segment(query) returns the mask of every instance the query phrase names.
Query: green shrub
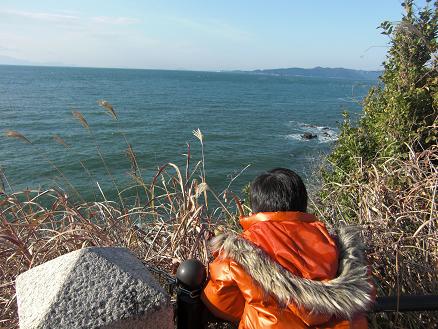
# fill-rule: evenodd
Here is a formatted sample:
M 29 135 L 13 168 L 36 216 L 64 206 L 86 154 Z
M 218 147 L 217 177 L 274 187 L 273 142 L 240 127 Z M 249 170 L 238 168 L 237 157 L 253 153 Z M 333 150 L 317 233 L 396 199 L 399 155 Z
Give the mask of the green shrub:
M 380 27 L 385 35 L 390 36 L 390 47 L 379 85 L 371 89 L 363 104 L 363 115 L 355 127 L 346 115 L 339 140 L 333 152 L 328 159 L 331 165 L 323 174 L 326 181 L 342 182 L 357 171 L 360 165 L 379 165 L 378 158 L 393 157 L 405 158 L 408 153 L 410 147 L 418 151 L 436 143 L 438 134 L 436 125 L 437 119 L 438 97 L 438 66 L 436 54 L 438 47 L 437 39 L 438 31 L 438 0 L 433 5 L 433 10 L 429 5 L 415 13 L 413 1 L 409 0 L 402 4 L 407 12 L 399 23 L 383 22 Z

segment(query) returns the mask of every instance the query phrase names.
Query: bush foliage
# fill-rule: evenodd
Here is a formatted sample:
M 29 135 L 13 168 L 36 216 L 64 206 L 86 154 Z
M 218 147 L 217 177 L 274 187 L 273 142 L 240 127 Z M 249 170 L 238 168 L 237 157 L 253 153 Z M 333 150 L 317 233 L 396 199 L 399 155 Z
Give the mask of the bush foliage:
M 406 157 L 411 147 L 418 151 L 437 143 L 438 130 L 436 126 L 438 102 L 438 64 L 436 54 L 438 47 L 437 37 L 438 33 L 438 1 L 416 12 L 412 0 L 402 4 L 407 12 L 399 23 L 383 22 L 381 25 L 382 33 L 390 37 L 390 46 L 380 85 L 371 89 L 363 104 L 363 115 L 356 126 L 352 124 L 346 114 L 338 144 L 329 158 L 332 167 L 324 173 L 327 181 L 341 182 L 358 170 L 361 165 L 378 165 L 378 158 L 393 157 Z

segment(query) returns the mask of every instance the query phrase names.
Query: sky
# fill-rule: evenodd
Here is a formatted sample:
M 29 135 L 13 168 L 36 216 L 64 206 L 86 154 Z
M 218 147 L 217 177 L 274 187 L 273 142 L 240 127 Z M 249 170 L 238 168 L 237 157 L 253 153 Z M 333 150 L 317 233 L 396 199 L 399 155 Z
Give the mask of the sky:
M 377 27 L 384 20 L 399 21 L 403 11 L 400 0 L 314 0 L 310 1 L 300 0 L 183 0 L 74 0 L 0 0 L 0 62 L 11 61 L 34 64 L 65 65 L 92 67 L 204 70 L 245 70 L 290 67 L 340 67 L 370 70 L 381 69 L 388 49 L 388 37 L 381 35 Z M 421 6 L 426 1 L 417 1 Z

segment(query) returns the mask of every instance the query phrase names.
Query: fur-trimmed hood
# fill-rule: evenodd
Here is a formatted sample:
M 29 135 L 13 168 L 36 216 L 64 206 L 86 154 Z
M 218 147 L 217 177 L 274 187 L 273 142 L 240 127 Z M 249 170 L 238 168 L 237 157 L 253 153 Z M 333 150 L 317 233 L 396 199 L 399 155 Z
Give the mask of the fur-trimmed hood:
M 327 281 L 317 281 L 299 277 L 286 270 L 259 247 L 246 239 L 236 234 L 225 234 L 215 237 L 211 242 L 212 252 L 219 252 L 219 257 L 232 259 L 243 268 L 263 291 L 276 299 L 280 305 L 286 306 L 292 303 L 313 313 L 334 315 L 339 318 L 350 319 L 357 313 L 366 312 L 372 304 L 373 298 L 373 287 L 369 277 L 363 254 L 363 247 L 358 229 L 352 227 L 344 226 L 339 229 L 336 236 L 339 249 L 339 264 L 337 277 Z

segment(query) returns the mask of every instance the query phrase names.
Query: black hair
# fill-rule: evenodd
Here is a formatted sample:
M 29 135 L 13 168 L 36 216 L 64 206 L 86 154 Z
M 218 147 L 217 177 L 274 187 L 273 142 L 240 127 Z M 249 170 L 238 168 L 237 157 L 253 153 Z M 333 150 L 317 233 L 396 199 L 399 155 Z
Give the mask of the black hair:
M 251 183 L 250 190 L 250 200 L 253 213 L 262 212 L 291 211 L 297 211 L 306 212 L 307 208 L 307 201 L 308 197 L 306 188 L 300 176 L 293 171 L 285 168 L 275 168 L 259 176 Z

